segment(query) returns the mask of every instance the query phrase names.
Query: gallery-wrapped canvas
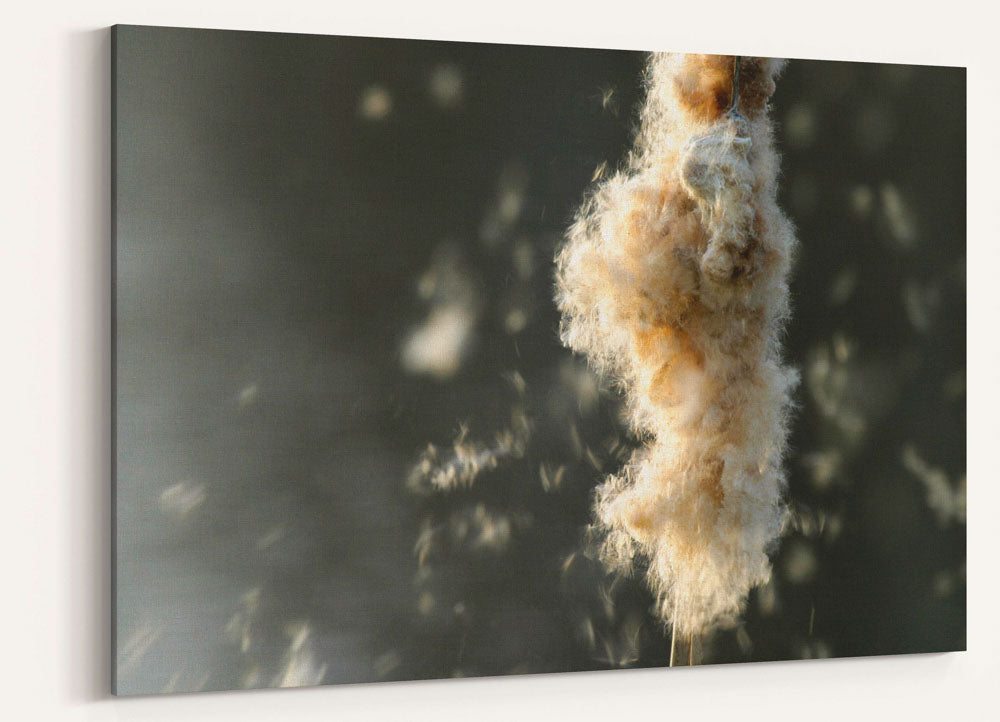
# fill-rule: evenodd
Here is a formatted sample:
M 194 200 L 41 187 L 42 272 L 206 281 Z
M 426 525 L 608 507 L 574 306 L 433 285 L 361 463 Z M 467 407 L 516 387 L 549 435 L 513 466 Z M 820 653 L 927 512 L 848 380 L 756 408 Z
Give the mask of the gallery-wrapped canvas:
M 734 56 L 119 26 L 112 29 L 114 298 L 114 692 L 138 694 L 965 650 L 965 94 L 965 69 Z

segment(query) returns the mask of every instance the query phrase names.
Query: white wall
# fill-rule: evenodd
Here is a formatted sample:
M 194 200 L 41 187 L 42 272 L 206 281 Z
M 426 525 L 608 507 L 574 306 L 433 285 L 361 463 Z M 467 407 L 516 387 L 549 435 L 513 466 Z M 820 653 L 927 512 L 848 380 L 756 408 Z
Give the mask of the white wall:
M 696 1 L 677 11 L 669 3 L 574 2 L 569 9 L 543 8 L 539 0 L 506 0 L 492 3 L 365 0 L 347 6 L 317 0 L 128 2 L 31 0 L 4 8 L 0 91 L 2 134 L 0 285 L 2 322 L 0 455 L 6 514 L 1 523 L 4 579 L 0 593 L 0 715 L 7 719 L 240 720 L 286 719 L 487 720 L 670 718 L 685 720 L 748 719 L 997 719 L 1000 641 L 997 613 L 1000 486 L 990 454 L 996 442 L 1000 354 L 996 333 L 1000 296 L 993 293 L 1000 264 L 1000 220 L 997 182 L 1000 58 L 996 16 L 972 0 L 884 8 L 870 0 L 771 3 Z M 108 314 L 108 26 L 115 22 L 386 36 L 720 52 L 961 65 L 969 66 L 969 459 L 969 652 L 955 654 L 683 669 L 114 700 L 108 697 L 109 615 Z

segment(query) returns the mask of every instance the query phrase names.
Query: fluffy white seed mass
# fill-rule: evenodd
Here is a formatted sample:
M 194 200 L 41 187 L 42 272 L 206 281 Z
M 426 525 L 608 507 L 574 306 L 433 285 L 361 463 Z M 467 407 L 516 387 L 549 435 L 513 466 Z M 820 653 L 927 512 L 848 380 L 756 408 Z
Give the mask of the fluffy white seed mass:
M 623 170 L 599 184 L 583 205 L 556 260 L 556 299 L 563 316 L 560 336 L 567 347 L 586 355 L 591 364 L 621 385 L 634 433 L 644 442 L 620 473 L 607 479 L 596 494 L 594 528 L 599 532 L 601 557 L 614 570 L 645 569 L 663 619 L 679 634 L 700 634 L 739 615 L 750 589 L 770 579 L 769 553 L 776 544 L 785 519 L 783 457 L 796 372 L 782 363 L 780 336 L 789 311 L 787 278 L 795 242 L 793 228 L 776 204 L 777 157 L 766 107 L 782 62 L 763 58 L 667 54 L 653 56 L 647 71 L 647 94 L 635 147 Z

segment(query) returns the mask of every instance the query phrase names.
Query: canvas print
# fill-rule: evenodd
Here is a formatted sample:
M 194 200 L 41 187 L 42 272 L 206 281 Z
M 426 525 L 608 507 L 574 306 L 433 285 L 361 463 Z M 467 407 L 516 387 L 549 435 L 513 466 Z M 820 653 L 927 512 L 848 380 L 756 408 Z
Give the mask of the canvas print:
M 965 69 L 796 59 L 122 26 L 112 29 L 114 295 L 114 692 L 143 694 L 951 651 L 966 649 Z

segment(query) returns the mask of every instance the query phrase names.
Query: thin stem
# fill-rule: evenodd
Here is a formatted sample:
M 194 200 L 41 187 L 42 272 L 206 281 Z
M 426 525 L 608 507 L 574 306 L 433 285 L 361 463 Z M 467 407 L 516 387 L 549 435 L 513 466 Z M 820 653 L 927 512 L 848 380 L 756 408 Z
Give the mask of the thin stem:
M 739 106 L 739 83 L 741 67 L 741 56 L 735 55 L 733 63 L 732 92 L 732 99 L 731 106 L 729 110 L 729 115 L 739 115 L 738 104 Z
M 669 667 L 675 666 L 675 658 L 677 634 L 677 617 L 679 597 L 676 597 L 675 601 L 672 619 L 672 629 L 670 653 Z

